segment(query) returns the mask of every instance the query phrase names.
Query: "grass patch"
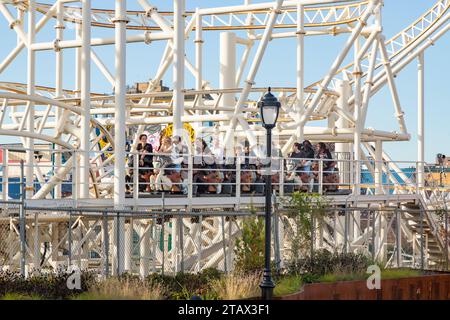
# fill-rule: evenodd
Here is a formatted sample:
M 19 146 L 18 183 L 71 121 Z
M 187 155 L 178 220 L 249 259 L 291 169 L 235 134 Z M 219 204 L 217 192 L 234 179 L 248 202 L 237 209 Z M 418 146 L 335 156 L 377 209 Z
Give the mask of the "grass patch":
M 162 285 L 155 283 L 146 282 L 135 279 L 127 279 L 110 278 L 93 285 L 88 291 L 73 297 L 74 300 L 162 300 L 165 296 L 165 291 Z
M 112 299 L 105 296 L 99 295 L 95 293 L 89 292 L 84 292 L 82 293 L 77 295 L 73 295 L 70 299 L 71 300 L 109 300 Z
M 44 300 L 43 298 L 37 295 L 29 295 L 14 293 L 8 293 L 1 297 L 0 296 L 0 300 Z
M 318 278 L 318 282 L 330 283 L 334 282 L 349 281 L 364 280 L 370 275 L 362 274 L 333 274 L 329 273 L 331 274 L 326 274 Z
M 342 273 L 328 273 L 318 278 L 317 282 L 329 283 L 336 282 L 345 281 L 349 281 L 366 280 L 369 276 L 369 274 L 363 273 L 348 274 Z M 398 279 L 408 277 L 414 277 L 422 275 L 421 270 L 407 269 L 381 269 L 381 280 L 394 279 Z
M 277 296 L 282 296 L 291 294 L 295 293 L 299 291 L 302 284 L 302 279 L 300 276 L 294 275 L 292 276 L 288 276 L 281 278 L 276 282 L 276 286 L 274 290 L 274 295 Z
M 238 273 L 233 273 L 228 275 L 224 275 L 221 279 L 214 280 L 211 285 L 211 289 L 217 298 L 225 300 L 231 300 L 251 298 L 257 297 L 261 294 L 261 290 L 259 286 L 261 279 L 261 273 L 244 274 Z
M 381 271 L 381 279 L 393 279 L 409 277 L 414 277 L 421 276 L 422 274 L 420 270 L 408 269 L 385 269 Z

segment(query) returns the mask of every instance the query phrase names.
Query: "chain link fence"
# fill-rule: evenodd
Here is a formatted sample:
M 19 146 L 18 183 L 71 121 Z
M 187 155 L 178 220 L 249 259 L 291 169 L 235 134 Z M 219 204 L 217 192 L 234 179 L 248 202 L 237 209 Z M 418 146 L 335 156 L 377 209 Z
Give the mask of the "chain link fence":
M 247 211 L 198 211 L 160 210 L 148 212 L 121 210 L 23 207 L 20 203 L 3 203 L 0 218 L 0 268 L 4 270 L 19 271 L 26 275 L 35 271 L 51 271 L 76 267 L 82 270 L 91 270 L 103 276 L 127 273 L 144 277 L 151 273 L 170 274 L 181 272 L 198 272 L 207 268 L 216 268 L 228 272 L 234 270 L 236 240 L 241 237 L 244 218 L 256 218 L 255 214 Z M 329 209 L 324 219 L 315 218 L 311 224 L 311 247 L 301 254 L 307 255 L 319 250 L 363 253 L 377 261 L 382 261 L 388 266 L 448 270 L 449 221 L 448 212 L 430 212 L 412 208 L 407 209 L 387 208 L 381 210 L 335 207 Z M 275 265 L 279 268 L 285 267 L 292 257 L 293 242 L 298 231 L 296 218 L 278 209 L 273 218 L 272 243 Z M 438 224 L 432 224 L 431 215 L 439 214 Z

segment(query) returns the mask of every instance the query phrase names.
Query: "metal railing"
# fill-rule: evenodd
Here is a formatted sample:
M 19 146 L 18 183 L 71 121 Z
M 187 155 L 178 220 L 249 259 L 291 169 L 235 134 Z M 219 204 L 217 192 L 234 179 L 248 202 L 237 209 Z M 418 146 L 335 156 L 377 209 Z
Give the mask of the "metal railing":
M 151 197 L 161 197 L 163 193 L 168 196 L 175 195 L 193 198 L 208 195 L 235 197 L 264 194 L 265 179 L 270 175 L 274 190 L 279 195 L 289 194 L 297 191 L 324 194 L 354 194 L 358 186 L 361 190 L 361 194 L 417 194 L 424 191 L 427 196 L 435 189 L 448 192 L 450 187 L 443 184 L 436 185 L 430 180 L 426 180 L 425 186 L 419 187 L 417 176 L 418 163 L 410 161 L 387 161 L 377 162 L 372 160 L 354 161 L 349 157 L 330 159 L 304 159 L 283 157 L 272 157 L 269 165 L 268 159 L 242 155 L 230 157 L 218 158 L 211 155 L 177 155 L 178 159 L 174 159 L 173 154 L 152 153 L 146 155 L 154 161 L 139 162 L 142 154 L 129 152 L 127 156 L 125 186 L 126 196 L 136 199 Z M 82 181 L 80 174 L 82 167 L 79 160 L 82 151 L 66 150 L 62 151 L 49 149 L 37 151 L 44 157 L 31 165 L 24 163 L 24 169 L 33 168 L 33 182 L 27 182 L 27 189 L 34 199 L 80 199 L 80 189 L 87 186 L 90 192 L 89 198 L 112 198 L 114 186 L 114 153 L 107 151 L 90 151 L 89 181 Z M 1 185 L 2 200 L 18 199 L 20 192 L 20 160 L 26 150 L 13 150 L 3 149 Z M 362 172 L 360 177 L 355 177 L 355 172 Z M 429 167 L 425 166 L 425 176 Z

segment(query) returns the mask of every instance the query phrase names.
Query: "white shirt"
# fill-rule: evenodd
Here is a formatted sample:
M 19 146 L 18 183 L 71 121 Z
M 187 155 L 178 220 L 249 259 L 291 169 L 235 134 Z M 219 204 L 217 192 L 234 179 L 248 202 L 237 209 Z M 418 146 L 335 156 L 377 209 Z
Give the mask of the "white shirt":
M 182 155 L 188 153 L 187 148 L 186 146 L 181 143 L 177 144 L 174 143 L 172 146 L 171 159 L 173 164 L 180 164 L 183 162 L 184 158 Z
M 213 147 L 211 151 L 215 158 L 216 162 L 216 163 L 221 164 L 223 163 L 224 156 L 224 152 L 222 147 L 221 149 L 220 145 L 219 147 Z

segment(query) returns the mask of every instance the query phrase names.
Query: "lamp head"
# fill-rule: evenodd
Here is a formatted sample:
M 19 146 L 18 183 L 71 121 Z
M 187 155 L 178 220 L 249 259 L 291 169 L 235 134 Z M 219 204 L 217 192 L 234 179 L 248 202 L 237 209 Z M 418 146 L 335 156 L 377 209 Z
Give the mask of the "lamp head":
M 271 89 L 269 86 L 268 91 L 265 95 L 261 97 L 260 101 L 258 103 L 258 108 L 260 109 L 263 125 L 266 129 L 270 129 L 275 128 L 278 117 L 281 104 L 275 96 L 271 93 Z

